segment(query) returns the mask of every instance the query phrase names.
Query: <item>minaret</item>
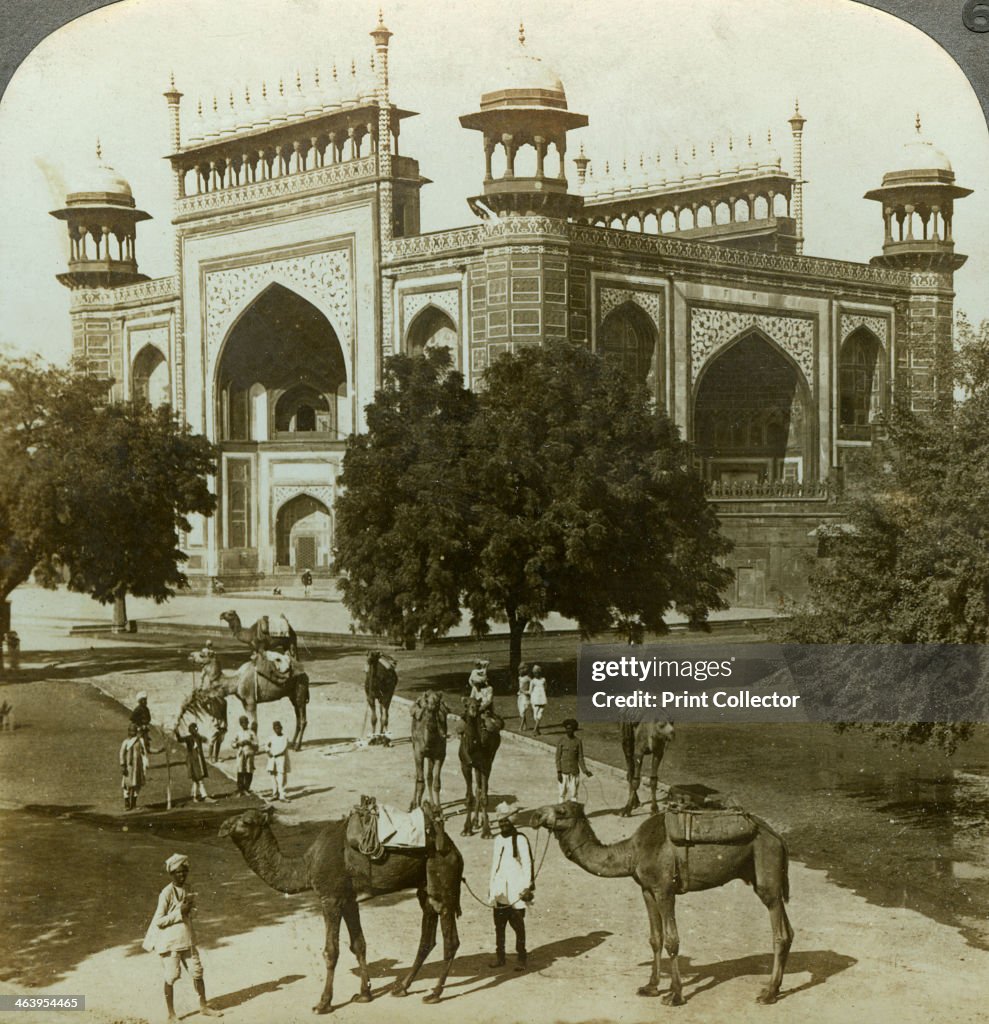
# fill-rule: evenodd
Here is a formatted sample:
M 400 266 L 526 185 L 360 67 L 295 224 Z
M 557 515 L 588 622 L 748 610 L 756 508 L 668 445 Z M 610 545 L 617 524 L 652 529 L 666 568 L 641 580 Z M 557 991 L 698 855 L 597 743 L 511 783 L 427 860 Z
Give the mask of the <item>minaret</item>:
M 393 211 L 394 199 L 392 182 L 391 109 L 389 97 L 388 58 L 389 41 L 392 35 L 383 22 L 383 12 L 379 8 L 377 25 L 370 34 L 374 41 L 376 56 L 375 66 L 377 78 L 376 86 L 378 110 L 377 141 L 379 167 L 378 172 L 382 180 L 380 195 L 380 229 L 382 241 L 391 240 L 394 235 Z
M 586 182 L 587 168 L 590 163 L 590 159 L 586 155 L 583 143 L 581 143 L 579 154 L 574 160 L 577 171 L 579 191 L 582 191 Z
M 96 152 L 97 164 L 75 190 L 67 195 L 64 208 L 50 212 L 52 216 L 67 223 L 70 246 L 68 272 L 56 275 L 59 282 L 69 288 L 96 287 L 114 287 L 147 280 L 147 275 L 139 273 L 136 255 L 136 223 L 150 218 L 149 214 L 137 208 L 129 183 L 103 161 L 101 144 L 97 141 Z
M 796 101 L 794 114 L 789 121 L 793 138 L 793 173 L 794 177 L 793 194 L 793 208 L 796 225 L 796 237 L 795 250 L 798 255 L 803 254 L 804 236 L 803 203 L 803 187 L 805 183 L 803 176 L 802 145 L 803 130 L 806 120 L 799 112 L 799 101 Z

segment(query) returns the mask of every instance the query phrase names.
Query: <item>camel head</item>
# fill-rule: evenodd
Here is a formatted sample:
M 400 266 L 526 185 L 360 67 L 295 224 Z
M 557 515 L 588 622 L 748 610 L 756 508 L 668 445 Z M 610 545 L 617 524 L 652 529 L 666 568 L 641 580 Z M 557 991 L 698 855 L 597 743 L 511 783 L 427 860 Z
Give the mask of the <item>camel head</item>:
M 218 835 L 222 838 L 230 837 L 238 846 L 249 844 L 257 839 L 265 828 L 269 827 L 274 814 L 273 808 L 267 807 L 261 810 L 252 809 L 225 820 L 221 825 Z
M 230 626 L 235 629 L 239 627 L 240 623 L 239 616 L 237 612 L 233 610 L 229 610 L 220 614 L 219 618 Z
M 566 831 L 579 821 L 585 818 L 583 806 L 575 801 L 568 801 L 555 805 L 547 805 L 532 812 L 532 820 L 536 828 L 543 827 L 555 834 L 559 834 Z
M 380 659 L 383 653 L 379 650 L 372 650 L 367 653 L 366 659 L 367 665 L 369 669 L 375 665 Z
M 477 717 L 479 713 L 479 703 L 474 697 L 463 697 L 462 702 L 464 713 L 463 717 L 469 719 L 473 719 Z

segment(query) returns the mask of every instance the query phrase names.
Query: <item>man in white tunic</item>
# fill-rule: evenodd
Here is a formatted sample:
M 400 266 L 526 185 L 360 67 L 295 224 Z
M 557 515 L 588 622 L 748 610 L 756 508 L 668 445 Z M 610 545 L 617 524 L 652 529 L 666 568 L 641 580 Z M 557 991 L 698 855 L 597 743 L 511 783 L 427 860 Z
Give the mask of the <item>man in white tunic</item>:
M 532 853 L 527 837 L 517 831 L 507 814 L 500 819 L 500 835 L 495 837 L 489 891 L 490 900 L 493 910 L 496 939 L 496 957 L 491 967 L 505 966 L 505 945 L 506 929 L 509 924 L 515 934 L 517 959 L 515 971 L 524 971 L 527 965 L 527 955 L 525 937 L 525 906 L 533 900 L 535 886 Z

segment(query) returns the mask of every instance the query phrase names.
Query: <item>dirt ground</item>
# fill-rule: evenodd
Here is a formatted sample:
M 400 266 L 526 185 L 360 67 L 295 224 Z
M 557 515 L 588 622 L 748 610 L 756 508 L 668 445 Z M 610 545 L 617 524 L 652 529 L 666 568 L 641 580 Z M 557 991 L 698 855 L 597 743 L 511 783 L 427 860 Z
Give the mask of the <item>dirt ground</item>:
M 196 926 L 210 997 L 233 1023 L 306 1020 L 323 984 L 322 922 L 312 895 L 282 896 L 251 873 L 234 846 L 216 835 L 221 821 L 257 801 L 232 795 L 232 782 L 215 770 L 207 785 L 215 803 L 189 805 L 185 769 L 176 747 L 170 756 L 174 809 L 164 810 L 168 772 L 159 753 L 138 812 L 124 814 L 114 764 L 135 692 L 147 690 L 155 720 L 169 724 L 191 683 L 183 650 L 149 652 L 137 643 L 41 657 L 26 681 L 3 686 L 2 694 L 17 708 L 17 731 L 0 736 L 3 820 L 0 835 L 0 992 L 86 994 L 88 1021 L 164 1020 L 158 959 L 139 945 L 165 877 L 163 859 L 179 850 L 192 858 L 191 886 L 199 894 Z M 490 911 L 464 891 L 459 950 L 442 1003 L 423 1005 L 440 965 L 434 951 L 407 999 L 399 1002 L 385 991 L 416 951 L 420 917 L 413 893 L 377 899 L 361 906 L 376 999 L 368 1006 L 348 1003 L 358 989 L 355 963 L 344 942 L 337 974 L 334 1017 L 356 1024 L 399 1020 L 445 1022 L 649 1021 L 674 1014 L 681 1021 L 891 1022 L 984 1021 L 989 987 L 989 953 L 968 945 L 958 931 L 909 910 L 877 907 L 799 863 L 791 863 L 791 918 L 796 934 L 780 1003 L 770 1008 L 754 1003 L 771 963 L 768 914 L 742 882 L 677 900 L 686 1006 L 674 1009 L 635 995 L 649 974 L 648 926 L 642 900 L 634 880 L 594 878 L 563 858 L 553 839 L 532 834 L 540 866 L 535 903 L 527 915 L 531 963 L 527 974 L 489 968 L 493 942 Z M 403 808 L 412 793 L 412 762 L 407 708 L 394 704 L 391 748 L 359 746 L 355 741 L 366 730 L 362 652 L 342 648 L 320 660 L 305 749 L 294 757 L 287 804 L 278 804 L 275 833 L 286 854 L 302 852 L 324 820 L 344 814 L 363 792 Z M 506 737 L 493 771 L 491 804 L 532 807 L 557 800 L 551 747 Z M 588 812 L 602 841 L 614 841 L 642 824 L 641 813 L 628 822 L 610 813 L 625 797 L 620 773 L 598 765 L 588 788 Z M 458 836 L 461 818 L 454 816 L 449 827 L 465 857 L 467 881 L 483 898 L 490 864 L 490 843 Z M 453 814 L 464 791 L 453 740 L 444 770 L 444 798 Z M 266 736 L 275 717 L 291 725 L 291 708 L 262 706 L 259 731 Z M 176 991 L 179 1014 L 196 1016 L 192 986 L 183 978 Z M 267 782 L 260 764 L 255 788 Z

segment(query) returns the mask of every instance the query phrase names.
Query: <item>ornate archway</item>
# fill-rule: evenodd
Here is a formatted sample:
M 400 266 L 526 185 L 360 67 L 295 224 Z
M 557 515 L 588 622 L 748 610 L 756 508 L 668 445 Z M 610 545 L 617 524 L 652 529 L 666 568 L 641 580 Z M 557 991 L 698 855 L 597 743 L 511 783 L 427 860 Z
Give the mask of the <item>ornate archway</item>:
M 884 362 L 881 357 L 883 350 L 880 342 L 871 331 L 864 327 L 860 327 L 849 335 L 842 344 L 839 354 L 838 381 L 839 399 L 838 403 L 839 435 L 844 440 L 869 440 L 871 436 L 871 424 L 881 411 L 884 388 Z
M 645 386 L 651 397 L 656 398 L 662 394 L 662 370 L 657 330 L 649 315 L 635 302 L 626 301 L 608 314 L 603 321 L 598 336 L 598 351 L 606 359 L 615 360 L 636 382 Z
M 311 393 L 312 423 L 315 429 L 306 431 L 337 439 L 345 416 L 348 386 L 344 356 L 338 337 L 323 313 L 301 296 L 280 284 L 272 284 L 243 312 L 229 332 L 218 362 L 216 384 L 217 408 L 217 438 L 221 441 L 279 440 L 278 433 L 294 433 L 298 427 L 280 427 L 277 414 L 269 432 L 258 420 L 259 409 L 275 411 L 278 398 L 301 387 Z M 262 390 L 267 401 L 260 401 Z
M 451 365 L 455 368 L 459 366 L 459 347 L 456 326 L 449 315 L 435 306 L 429 305 L 416 315 L 409 327 L 406 336 L 406 351 L 411 355 L 421 354 L 430 348 L 445 347 L 450 351 Z
M 149 404 L 155 407 L 168 403 L 170 399 L 168 367 L 164 356 L 155 345 L 148 344 L 144 346 L 133 360 L 132 369 L 132 397 L 134 401 Z
M 305 492 L 285 502 L 278 510 L 276 517 L 276 566 L 299 572 L 304 569 L 317 570 L 329 568 L 332 556 L 332 517 L 328 508 L 323 502 Z
M 812 472 L 813 441 L 808 390 L 802 374 L 791 358 L 758 332 L 750 332 L 721 350 L 704 368 L 694 394 L 694 445 L 705 479 L 725 483 L 754 484 L 779 481 L 801 481 Z

